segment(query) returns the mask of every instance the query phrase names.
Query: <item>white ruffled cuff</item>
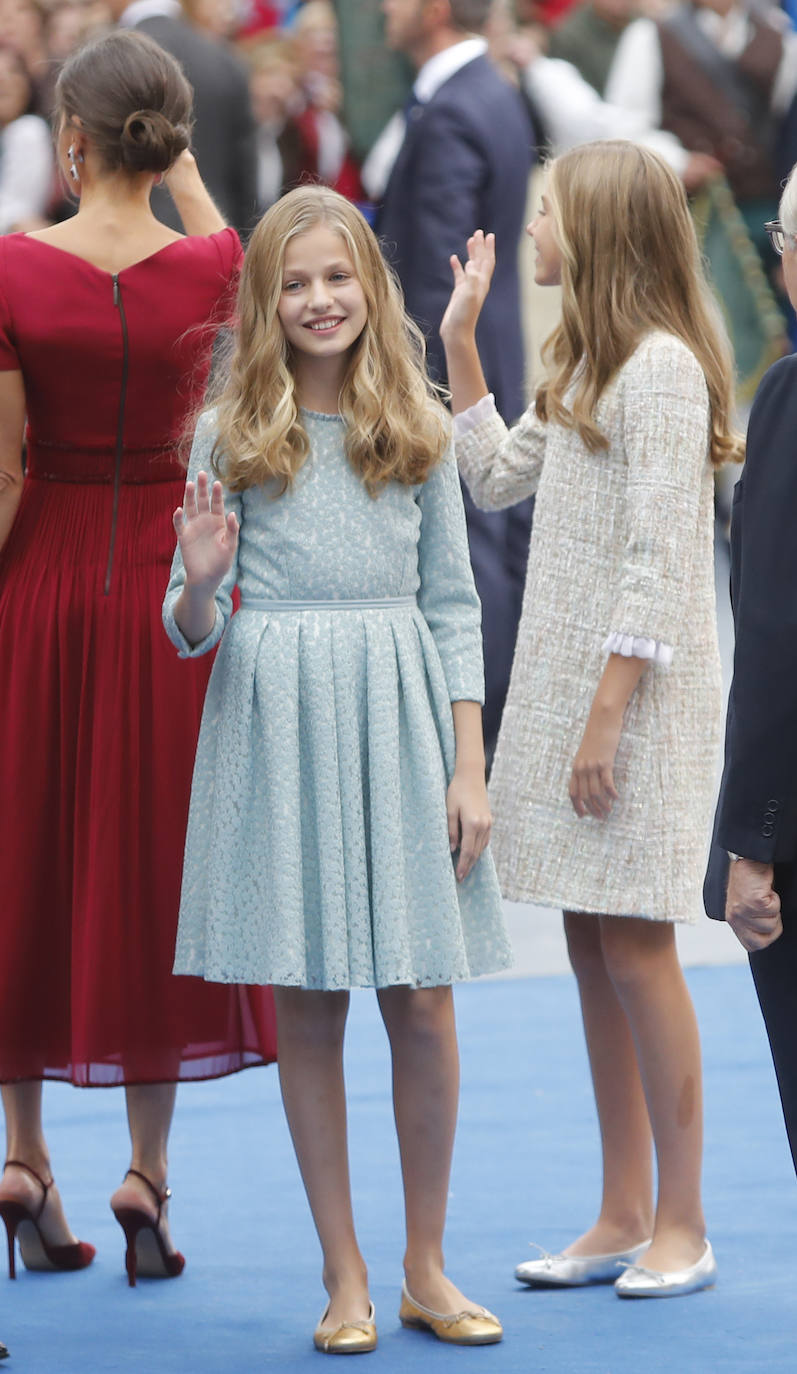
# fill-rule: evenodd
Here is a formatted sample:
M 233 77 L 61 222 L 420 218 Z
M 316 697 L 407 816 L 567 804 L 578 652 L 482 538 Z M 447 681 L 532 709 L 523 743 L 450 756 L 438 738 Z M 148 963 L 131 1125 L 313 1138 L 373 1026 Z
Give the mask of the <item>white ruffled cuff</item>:
M 661 667 L 670 668 L 673 656 L 673 647 L 661 641 L 646 637 L 635 636 L 613 631 L 604 642 L 602 648 L 605 653 L 614 653 L 624 656 L 650 660 Z
M 467 409 L 453 416 L 453 436 L 454 440 L 468 433 L 484 420 L 489 418 L 496 413 L 494 394 L 488 393 Z

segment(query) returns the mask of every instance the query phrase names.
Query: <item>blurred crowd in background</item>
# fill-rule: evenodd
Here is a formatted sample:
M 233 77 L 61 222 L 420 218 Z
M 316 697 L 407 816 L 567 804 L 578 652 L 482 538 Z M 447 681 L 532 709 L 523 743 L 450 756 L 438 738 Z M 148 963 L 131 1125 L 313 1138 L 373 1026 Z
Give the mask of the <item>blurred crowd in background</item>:
M 658 149 L 682 177 L 692 197 L 719 293 L 726 306 L 740 367 L 743 399 L 794 332 L 764 223 L 775 218 L 779 186 L 797 156 L 797 37 L 793 23 L 797 0 L 779 6 L 762 0 L 696 0 L 688 5 L 648 0 L 495 0 L 485 33 L 493 59 L 527 100 L 540 155 L 603 136 L 639 139 Z M 405 105 L 416 75 L 407 53 L 389 48 L 382 0 L 131 0 L 0 0 L 0 233 L 29 228 L 69 216 L 74 204 L 55 172 L 48 123 L 59 65 L 82 41 L 114 23 L 142 27 L 181 59 L 196 90 L 197 152 L 201 171 L 225 216 L 244 234 L 276 198 L 303 179 L 322 180 L 369 209 L 383 188 L 369 156 L 392 115 Z

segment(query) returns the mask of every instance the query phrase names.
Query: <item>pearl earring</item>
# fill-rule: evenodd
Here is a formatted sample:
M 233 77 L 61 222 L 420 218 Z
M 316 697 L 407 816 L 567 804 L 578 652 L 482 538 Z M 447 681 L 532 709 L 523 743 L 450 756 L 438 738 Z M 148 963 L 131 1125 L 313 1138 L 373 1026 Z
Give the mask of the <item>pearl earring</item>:
M 79 183 L 80 179 L 80 173 L 77 165 L 74 144 L 70 144 L 67 154 L 69 161 L 69 169 L 70 175 L 75 183 Z M 80 161 L 83 161 L 82 154 L 76 155 Z

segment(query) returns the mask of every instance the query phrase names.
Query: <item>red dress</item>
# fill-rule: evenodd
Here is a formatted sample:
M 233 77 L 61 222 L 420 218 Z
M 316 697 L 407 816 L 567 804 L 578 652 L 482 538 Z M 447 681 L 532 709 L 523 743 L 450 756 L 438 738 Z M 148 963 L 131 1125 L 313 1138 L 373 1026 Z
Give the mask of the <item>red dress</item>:
M 171 974 L 193 759 L 210 661 L 179 661 L 161 626 L 161 605 L 174 547 L 171 513 L 181 500 L 185 476 L 177 455 L 181 430 L 199 403 L 206 384 L 214 326 L 227 313 L 242 254 L 234 230 L 182 239 L 113 276 L 70 253 L 19 233 L 0 238 L 0 370 L 22 370 L 28 411 L 26 478 L 18 514 L 0 558 L 0 1081 L 52 1078 L 93 1086 L 215 1077 L 277 1057 L 271 990 L 209 984 Z

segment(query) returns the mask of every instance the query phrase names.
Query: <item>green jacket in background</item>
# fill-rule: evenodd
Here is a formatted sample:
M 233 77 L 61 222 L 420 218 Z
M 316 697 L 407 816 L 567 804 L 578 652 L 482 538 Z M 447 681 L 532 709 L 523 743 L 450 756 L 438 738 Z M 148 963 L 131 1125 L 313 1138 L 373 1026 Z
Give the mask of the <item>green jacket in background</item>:
M 351 138 L 355 155 L 359 160 L 365 156 L 394 112 L 403 105 L 412 85 L 413 71 L 407 59 L 387 49 L 384 39 L 384 24 L 379 0 L 334 0 L 340 34 L 341 73 L 344 90 L 344 119 Z

